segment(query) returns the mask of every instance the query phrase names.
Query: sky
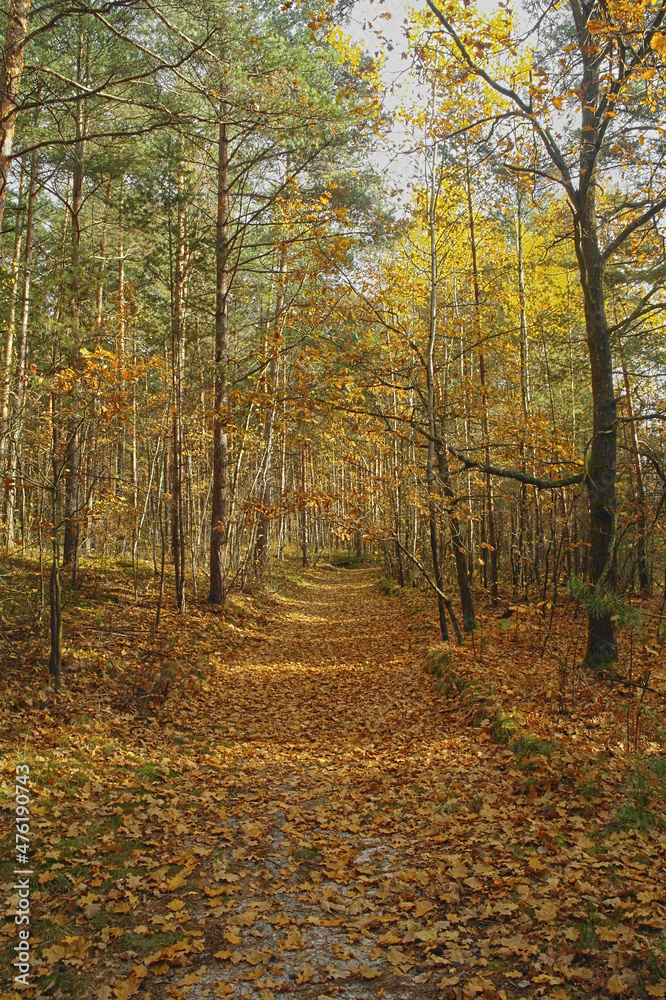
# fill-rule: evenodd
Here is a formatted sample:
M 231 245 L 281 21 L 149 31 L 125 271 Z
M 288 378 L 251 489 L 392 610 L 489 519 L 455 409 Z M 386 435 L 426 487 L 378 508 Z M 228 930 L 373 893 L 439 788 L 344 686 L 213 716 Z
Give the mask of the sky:
M 351 34 L 354 40 L 362 43 L 373 55 L 378 47 L 376 38 L 373 29 L 379 29 L 394 45 L 393 51 L 386 53 L 387 57 L 384 72 L 385 81 L 388 88 L 406 72 L 408 62 L 400 57 L 405 48 L 403 28 L 409 8 L 424 9 L 426 0 L 358 0 L 354 5 L 352 17 L 346 30 Z M 479 11 L 492 12 L 497 6 L 496 0 L 476 0 L 476 6 Z M 390 21 L 379 16 L 386 13 L 391 15 Z M 368 28 L 367 24 L 372 22 L 373 30 Z
M 426 0 L 356 0 L 350 22 L 342 29 L 374 56 L 378 51 L 383 52 L 385 59 L 383 74 L 385 90 L 385 106 L 389 112 L 399 103 L 397 95 L 392 95 L 392 88 L 404 82 L 409 74 L 409 60 L 401 58 L 406 49 L 404 30 L 409 8 L 424 9 Z M 381 172 L 388 172 L 398 187 L 413 173 L 416 164 L 400 153 L 399 149 L 406 135 L 395 125 L 383 149 L 375 155 L 375 163 Z M 476 0 L 476 6 L 481 11 L 492 12 L 497 6 L 497 0 Z M 375 31 L 379 31 L 394 46 L 390 52 L 378 38 Z M 384 14 L 391 14 L 390 20 L 380 16 Z

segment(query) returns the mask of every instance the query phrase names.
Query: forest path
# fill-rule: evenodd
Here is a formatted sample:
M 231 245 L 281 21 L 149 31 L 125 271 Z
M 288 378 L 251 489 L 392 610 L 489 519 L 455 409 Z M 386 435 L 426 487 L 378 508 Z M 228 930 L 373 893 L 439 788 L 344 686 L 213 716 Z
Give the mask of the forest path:
M 369 997 L 404 998 L 454 996 L 462 966 L 469 965 L 475 940 L 462 926 L 474 917 L 474 907 L 460 910 L 461 895 L 473 896 L 496 873 L 487 831 L 507 754 L 481 732 L 470 732 L 447 721 L 446 706 L 422 668 L 424 650 L 421 632 L 415 634 L 401 603 L 380 593 L 375 571 L 311 569 L 282 596 L 276 595 L 257 631 L 238 647 L 233 658 L 215 658 L 204 719 L 191 719 L 191 727 L 221 755 L 222 770 L 200 798 L 212 797 L 196 843 L 213 853 L 201 861 L 212 896 L 198 914 L 208 951 L 218 958 L 186 996 L 227 996 L 267 998 Z M 477 980 L 479 991 L 498 997 L 490 980 Z M 489 812 L 484 821 L 477 818 L 481 803 Z M 454 880 L 471 876 L 469 888 Z

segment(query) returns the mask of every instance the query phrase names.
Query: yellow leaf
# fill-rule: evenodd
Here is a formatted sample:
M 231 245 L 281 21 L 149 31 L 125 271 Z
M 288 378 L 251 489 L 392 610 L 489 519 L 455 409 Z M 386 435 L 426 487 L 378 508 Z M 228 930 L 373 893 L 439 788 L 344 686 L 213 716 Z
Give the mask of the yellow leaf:
M 136 995 L 140 988 L 141 980 L 132 975 L 126 980 L 115 986 L 114 991 L 115 1000 L 130 1000 L 130 998 Z
M 310 964 L 306 963 L 305 965 L 301 967 L 298 973 L 296 980 L 296 985 L 301 985 L 307 982 L 311 979 L 314 974 L 314 969 Z
M 181 980 L 177 984 L 179 987 L 196 985 L 200 980 L 202 976 L 204 970 L 200 970 L 197 972 L 189 973 Z
M 298 928 L 292 927 L 287 933 L 286 938 L 278 943 L 280 948 L 286 951 L 303 949 L 305 946 L 300 935 Z
M 366 964 L 360 964 L 354 971 L 364 979 L 372 979 L 380 976 L 381 974 L 380 970 Z
M 168 962 L 164 961 L 160 961 L 152 965 L 150 971 L 155 975 L 163 975 L 169 972 L 170 966 Z
M 620 935 L 619 931 L 615 929 L 600 927 L 597 931 L 598 938 L 605 942 L 614 942 L 618 940 Z
M 417 918 L 422 917 L 434 909 L 434 905 L 431 901 L 427 900 L 420 900 L 416 905 L 414 911 L 414 916 Z
M 535 911 L 536 918 L 541 922 L 549 923 L 554 921 L 557 915 L 558 908 L 556 902 L 546 902 L 539 909 Z
M 347 970 L 342 970 L 330 965 L 326 965 L 326 971 L 329 977 L 335 980 L 348 978 L 351 976 L 351 972 Z
M 656 31 L 651 40 L 651 48 L 660 54 L 666 50 L 666 34 Z
M 390 947 L 387 952 L 387 959 L 390 965 L 403 971 L 406 971 L 413 966 L 413 963 L 405 953 L 400 948 Z
M 42 951 L 42 960 L 50 966 L 56 964 L 66 954 L 66 950 L 60 945 L 54 945 L 49 948 Z
M 253 966 L 255 966 L 268 961 L 271 957 L 271 952 L 267 951 L 263 951 L 256 949 L 254 949 L 244 955 L 244 960 Z

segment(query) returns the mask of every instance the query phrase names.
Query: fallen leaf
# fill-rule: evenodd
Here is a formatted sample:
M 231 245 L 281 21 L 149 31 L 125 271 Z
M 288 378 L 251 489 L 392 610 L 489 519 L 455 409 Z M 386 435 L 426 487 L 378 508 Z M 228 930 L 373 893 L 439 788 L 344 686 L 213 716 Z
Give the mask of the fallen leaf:
M 295 981 L 297 985 L 301 985 L 309 981 L 313 977 L 315 970 L 310 964 L 306 963 L 299 970 Z
M 380 970 L 367 964 L 363 963 L 353 969 L 353 972 L 365 979 L 371 979 L 379 977 L 381 974 Z
M 303 949 L 305 946 L 297 927 L 292 927 L 287 933 L 284 939 L 278 942 L 278 946 L 285 951 L 289 951 Z
M 546 902 L 537 910 L 535 910 L 535 917 L 541 922 L 551 923 L 557 918 L 558 906 L 556 902 Z

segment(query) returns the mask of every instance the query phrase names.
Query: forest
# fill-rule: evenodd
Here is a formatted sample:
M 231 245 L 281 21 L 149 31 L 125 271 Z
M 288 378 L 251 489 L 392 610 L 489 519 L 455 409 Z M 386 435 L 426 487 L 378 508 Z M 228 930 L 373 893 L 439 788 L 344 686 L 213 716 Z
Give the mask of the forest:
M 0 796 L 4 922 L 0 924 L 0 963 L 8 988 L 0 998 L 326 1000 L 666 998 L 666 719 L 666 334 L 666 8 L 663 0 L 431 0 L 137 0 L 2 0 L 0 34 Z

